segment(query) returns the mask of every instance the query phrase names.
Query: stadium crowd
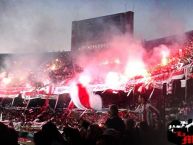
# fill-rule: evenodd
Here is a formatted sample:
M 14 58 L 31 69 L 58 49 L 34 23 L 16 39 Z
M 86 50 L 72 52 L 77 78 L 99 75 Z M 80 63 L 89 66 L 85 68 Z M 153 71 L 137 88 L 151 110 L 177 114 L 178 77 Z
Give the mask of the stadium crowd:
M 163 144 L 164 140 L 164 133 L 160 125 L 156 124 L 153 126 L 148 126 L 147 122 L 143 121 L 138 123 L 131 118 L 126 115 L 120 115 L 118 109 L 117 105 L 111 105 L 108 112 L 91 112 L 84 113 L 76 111 L 72 112 L 64 111 L 66 112 L 55 113 L 48 109 L 42 112 L 42 109 L 25 110 L 27 111 L 19 110 L 2 110 L 3 113 L 2 118 L 4 120 L 9 119 L 7 126 L 1 123 L 0 126 L 0 136 L 3 137 L 0 141 L 0 144 L 13 145 L 18 143 L 18 138 L 20 143 L 23 141 L 24 143 L 24 137 L 32 140 L 35 145 L 75 145 L 79 144 L 96 145 L 125 145 L 129 144 L 134 145 L 144 145 Z M 14 138 L 11 140 L 9 139 Z
M 140 145 L 169 144 L 166 140 L 166 130 L 167 124 L 176 119 L 185 120 L 191 117 L 193 110 L 192 106 L 192 102 L 187 103 L 180 102 L 177 98 L 175 102 L 171 97 L 166 97 L 166 112 L 165 117 L 166 121 L 165 128 L 162 120 L 157 119 L 155 115 L 154 124 L 150 125 L 146 122 L 139 119 L 135 113 L 131 113 L 129 109 L 118 109 L 116 105 L 111 105 L 110 109 L 102 111 L 87 110 L 85 111 L 74 109 L 73 110 L 63 109 L 54 110 L 50 107 L 46 108 L 42 107 L 29 108 L 21 107 L 1 107 L 0 111 L 1 115 L 1 127 L 0 132 L 6 130 L 7 135 L 12 134 L 13 140 L 16 144 L 17 139 L 20 144 L 29 144 L 29 143 L 37 145 L 62 144 L 86 144 L 90 145 L 94 144 L 101 145 L 123 145 L 129 144 Z M 2 135 L 5 140 L 1 140 L 0 144 L 10 145 L 8 137 L 6 139 L 6 133 Z M 111 120 L 114 116 L 116 119 Z M 151 101 L 157 100 L 156 98 Z M 110 119 L 111 121 L 107 121 Z

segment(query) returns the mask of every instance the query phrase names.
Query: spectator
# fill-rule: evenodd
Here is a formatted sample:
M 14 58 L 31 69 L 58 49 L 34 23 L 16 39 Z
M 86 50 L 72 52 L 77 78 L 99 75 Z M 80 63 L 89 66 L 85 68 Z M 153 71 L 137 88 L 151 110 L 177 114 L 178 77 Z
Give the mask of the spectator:
M 118 115 L 118 109 L 117 105 L 111 105 L 109 110 L 109 114 L 110 116 L 107 120 L 105 124 L 106 128 L 112 128 L 120 132 L 123 132 L 125 129 L 125 125 L 123 121 Z
M 138 145 L 139 143 L 139 133 L 138 129 L 135 128 L 135 121 L 132 119 L 127 119 L 126 122 L 126 128 L 124 136 L 123 134 L 122 144 L 125 145 L 130 144 L 134 145 Z
M 43 124 L 42 131 L 38 132 L 35 136 L 35 141 L 36 145 L 40 144 L 38 143 L 43 143 L 45 145 L 65 145 L 67 144 L 64 140 L 62 136 L 54 124 L 50 122 L 46 123 L 44 126 Z
M 96 142 L 100 135 L 101 137 L 102 133 L 102 129 L 100 128 L 99 127 L 97 124 L 93 124 L 88 127 L 86 137 L 87 145 L 92 145 L 96 144 Z
M 0 124 L 0 144 L 3 145 L 19 145 L 18 142 L 18 135 L 16 131 L 12 128 L 8 128 L 7 126 L 1 123 Z
M 117 131 L 117 130 L 110 128 L 108 129 L 107 129 L 104 131 L 102 136 L 97 140 L 96 145 L 121 145 L 120 142 L 120 138 L 121 140 L 120 136 L 120 132 Z

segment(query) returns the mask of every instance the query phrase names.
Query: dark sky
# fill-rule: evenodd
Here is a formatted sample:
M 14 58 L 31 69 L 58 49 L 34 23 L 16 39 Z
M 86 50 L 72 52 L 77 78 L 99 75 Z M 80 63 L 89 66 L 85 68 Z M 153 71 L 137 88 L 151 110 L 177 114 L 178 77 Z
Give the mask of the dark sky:
M 0 53 L 28 52 L 35 51 L 55 51 L 70 50 L 71 28 L 71 22 L 74 20 L 78 20 L 112 14 L 132 10 L 135 12 L 135 36 L 140 39 L 145 39 L 147 40 L 184 32 L 189 30 L 193 30 L 193 21 L 192 17 L 193 11 L 193 0 L 0 0 Z

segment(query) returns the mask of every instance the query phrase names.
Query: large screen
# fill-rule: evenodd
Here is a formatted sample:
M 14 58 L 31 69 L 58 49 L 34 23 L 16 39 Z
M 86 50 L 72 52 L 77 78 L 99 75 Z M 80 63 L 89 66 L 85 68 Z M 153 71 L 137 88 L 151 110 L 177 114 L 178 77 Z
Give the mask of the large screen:
M 132 35 L 133 33 L 133 19 L 134 13 L 130 11 L 128 12 L 111 15 L 94 18 L 83 20 L 77 21 L 73 21 L 72 24 L 72 33 L 71 46 L 71 50 L 84 50 L 102 48 L 108 47 L 108 42 L 111 41 L 112 37 L 116 36 L 120 36 L 125 34 L 128 33 Z

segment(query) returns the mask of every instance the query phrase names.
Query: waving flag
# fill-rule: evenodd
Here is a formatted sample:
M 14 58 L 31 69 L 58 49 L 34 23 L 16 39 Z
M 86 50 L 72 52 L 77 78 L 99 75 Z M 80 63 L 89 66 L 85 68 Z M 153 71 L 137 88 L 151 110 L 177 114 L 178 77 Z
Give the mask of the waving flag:
M 83 85 L 80 83 L 72 85 L 70 92 L 70 94 L 72 101 L 77 108 L 85 110 L 88 109 L 101 110 L 102 108 L 102 101 L 100 96 L 95 94 Z

